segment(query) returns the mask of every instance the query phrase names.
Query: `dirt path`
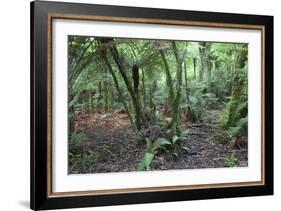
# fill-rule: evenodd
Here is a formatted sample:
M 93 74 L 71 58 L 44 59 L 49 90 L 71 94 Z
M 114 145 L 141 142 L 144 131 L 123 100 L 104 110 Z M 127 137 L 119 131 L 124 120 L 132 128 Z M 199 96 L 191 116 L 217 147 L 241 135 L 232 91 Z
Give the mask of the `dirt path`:
M 236 165 L 240 167 L 244 167 L 247 166 L 247 150 L 236 150 L 232 149 L 230 145 L 226 143 L 219 139 L 217 135 L 221 129 L 216 126 L 215 122 L 219 117 L 221 110 L 213 110 L 209 110 L 210 118 L 210 123 L 200 123 L 186 124 L 184 127 L 189 130 L 188 138 L 185 145 L 189 148 L 188 152 L 179 159 L 176 160 L 167 158 L 155 158 L 161 160 L 160 169 L 189 169 L 212 168 L 221 168 L 225 167 L 225 163 L 226 159 L 233 155 L 237 158 Z
M 85 132 L 88 138 L 80 144 L 69 147 L 71 153 L 76 154 L 81 154 L 86 162 L 82 163 L 72 162 L 69 167 L 69 173 L 125 172 L 130 171 L 135 171 L 145 152 L 146 146 L 138 144 L 134 139 L 134 134 L 127 119 L 125 114 L 115 113 L 103 115 L 101 114 L 81 114 L 77 120 L 76 125 L 76 129 Z M 154 164 L 151 170 L 182 169 L 215 168 L 221 168 L 225 166 L 225 159 L 234 154 L 237 158 L 237 166 L 247 166 L 247 150 L 234 150 L 227 144 L 223 143 L 214 136 L 220 130 L 213 123 L 218 117 L 221 111 L 217 110 L 210 111 L 211 119 L 211 123 L 201 123 L 185 124 L 184 127 L 190 131 L 186 141 L 186 145 L 189 151 L 178 159 L 174 159 L 166 155 L 155 156 Z
M 224 167 L 224 158 L 228 156 L 227 146 L 220 143 L 215 140 L 213 140 L 212 135 L 214 133 L 214 129 L 210 126 L 205 124 L 192 124 L 191 126 L 187 127 L 189 131 L 188 140 L 187 138 L 186 144 L 189 149 L 187 153 L 177 160 L 165 160 L 164 169 L 188 169 L 209 168 L 217 168 Z

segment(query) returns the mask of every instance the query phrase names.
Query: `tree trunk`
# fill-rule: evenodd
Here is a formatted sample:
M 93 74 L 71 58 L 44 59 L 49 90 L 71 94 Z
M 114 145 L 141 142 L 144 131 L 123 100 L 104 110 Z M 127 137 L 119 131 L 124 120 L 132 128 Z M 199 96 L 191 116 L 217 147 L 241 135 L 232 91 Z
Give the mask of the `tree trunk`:
M 210 60 L 210 57 L 207 62 L 207 78 L 208 92 L 211 92 L 211 83 L 212 73 L 213 65 L 213 61 Z
M 141 104 L 141 102 L 137 96 L 135 96 L 134 90 L 126 74 L 124 65 L 123 64 L 119 56 L 118 50 L 117 49 L 115 45 L 113 45 L 112 49 L 111 47 L 111 52 L 113 56 L 115 62 L 124 81 L 132 99 L 133 107 L 134 105 L 135 115 L 137 119 L 139 116 L 140 122 L 136 122 L 138 131 L 140 129 L 142 125 L 147 126 L 147 124 L 145 116 L 144 116 Z
M 97 102 L 97 106 L 96 107 L 99 113 L 102 109 L 102 102 L 101 101 L 103 97 L 102 92 L 102 81 L 99 81 L 98 86 L 98 92 L 99 94 Z
M 142 88 L 143 102 L 143 106 L 145 109 L 146 105 L 146 94 L 145 79 L 144 70 L 142 67 Z
M 187 71 L 186 62 L 184 62 L 184 70 L 185 84 L 185 88 L 186 100 L 187 104 L 189 101 L 188 88 Z M 195 77 L 196 79 L 196 74 Z
M 150 119 L 153 121 L 157 120 L 156 119 L 156 107 L 153 101 L 154 92 L 157 90 L 157 82 L 155 79 L 151 85 L 150 84 L 149 95 L 149 103 L 150 117 L 151 115 Z
M 134 98 L 140 103 L 139 92 L 139 69 L 137 65 L 133 65 L 132 69 L 133 85 L 134 94 Z M 141 127 L 141 107 L 139 106 L 135 106 L 135 119 L 137 128 L 140 129 Z
M 206 67 L 206 61 L 205 54 L 206 42 L 201 42 L 199 43 L 199 47 L 200 63 L 199 78 L 200 81 L 203 80 L 204 74 L 204 72 L 206 68 L 205 65 Z
M 93 112 L 92 98 L 92 94 L 90 90 L 88 90 L 88 108 L 89 112 Z
M 122 104 L 129 119 L 134 130 L 135 128 L 136 130 L 136 126 L 131 115 L 128 107 L 126 103 L 125 99 L 123 95 L 123 93 L 119 85 L 118 80 L 112 67 L 107 57 L 107 53 L 106 50 L 103 50 L 102 55 L 103 53 L 103 58 L 113 79 L 115 86 L 119 96 L 119 98 Z
M 108 111 L 108 106 L 109 108 L 108 101 L 109 96 L 108 91 L 108 83 L 107 72 L 105 72 L 104 80 L 103 82 L 104 98 L 104 112 L 107 113 Z
M 160 54 L 164 64 L 164 69 L 166 77 L 166 82 L 168 89 L 168 97 L 169 95 L 168 101 L 171 107 L 172 107 L 172 106 L 174 99 L 174 95 L 173 84 L 171 75 L 169 66 L 168 64 L 164 53 L 163 50 L 160 50 Z
M 173 130 L 178 129 L 178 126 L 180 121 L 179 108 L 181 99 L 181 95 L 182 77 L 182 61 L 180 57 L 179 56 L 177 47 L 175 41 L 173 41 L 172 44 L 173 52 L 176 59 L 177 65 L 177 73 L 176 71 L 177 78 L 176 91 L 176 95 L 173 104 L 173 113 L 172 120 L 169 126 L 169 127 L 173 129 Z
M 241 101 L 241 97 L 244 85 L 244 81 L 242 81 L 239 75 L 239 69 L 245 68 L 244 67 L 245 65 L 247 60 L 247 56 L 248 52 L 246 51 L 238 53 L 239 52 L 235 51 L 236 61 L 233 65 L 234 71 L 233 69 L 231 88 L 231 94 L 232 98 L 230 103 L 230 107 L 228 120 L 227 124 L 229 127 L 234 126 L 236 125 L 233 125 L 237 122 L 237 118 L 243 113 L 248 113 L 244 111 L 245 112 L 240 111 L 240 115 L 238 115 L 234 116 L 236 110 L 239 105 L 240 101 Z
M 193 64 L 194 76 L 195 81 L 196 79 L 196 58 L 193 58 Z
M 200 61 L 201 65 L 200 66 L 199 76 L 199 80 L 203 80 L 203 78 L 207 78 L 208 80 L 208 76 L 210 69 L 210 63 L 209 65 L 210 58 L 210 54 L 209 56 L 211 44 L 209 43 L 204 42 L 200 42 L 199 45 L 199 49 Z

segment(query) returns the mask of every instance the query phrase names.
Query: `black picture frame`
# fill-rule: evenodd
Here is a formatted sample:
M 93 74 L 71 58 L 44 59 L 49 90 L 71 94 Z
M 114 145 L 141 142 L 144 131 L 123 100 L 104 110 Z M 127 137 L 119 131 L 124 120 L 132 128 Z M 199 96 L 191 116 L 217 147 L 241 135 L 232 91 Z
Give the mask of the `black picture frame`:
M 31 3 L 30 18 L 31 16 L 31 56 L 30 60 L 31 66 L 31 75 L 30 79 L 31 91 L 31 160 L 30 201 L 31 209 L 36 210 L 98 206 L 146 203 L 176 201 L 222 198 L 250 196 L 273 195 L 273 16 L 267 16 L 208 12 L 160 9 L 114 6 L 70 3 L 36 1 Z M 71 195 L 60 195 L 56 196 L 50 195 L 50 180 L 48 173 L 51 167 L 48 151 L 50 134 L 48 130 L 51 113 L 50 103 L 48 99 L 52 92 L 48 88 L 49 84 L 48 59 L 49 55 L 48 51 L 51 40 L 48 34 L 50 31 L 49 25 L 52 18 L 51 14 L 60 14 L 68 18 L 82 17 L 87 20 L 87 16 L 104 17 L 113 17 L 117 20 L 150 20 L 153 22 L 157 20 L 164 24 L 179 24 L 182 22 L 194 22 L 212 27 L 219 27 L 225 24 L 229 26 L 241 26 L 256 25 L 261 26 L 264 30 L 264 49 L 263 53 L 264 63 L 264 107 L 264 117 L 263 121 L 264 129 L 264 180 L 263 184 L 257 185 L 250 185 L 222 187 L 213 187 L 189 189 L 177 189 L 158 191 L 148 191 L 128 192 L 124 191 L 119 193 L 109 194 L 84 194 L 74 193 Z

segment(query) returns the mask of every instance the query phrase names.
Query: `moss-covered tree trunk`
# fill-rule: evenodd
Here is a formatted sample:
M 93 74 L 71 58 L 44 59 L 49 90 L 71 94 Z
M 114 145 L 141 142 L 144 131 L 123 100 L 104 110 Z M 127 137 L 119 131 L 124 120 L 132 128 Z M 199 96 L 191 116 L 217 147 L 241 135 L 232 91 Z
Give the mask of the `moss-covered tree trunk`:
M 139 89 L 139 69 L 137 65 L 133 65 L 132 69 L 133 87 L 134 97 L 137 102 L 138 106 L 135 105 L 135 119 L 137 128 L 140 129 L 142 124 L 142 120 L 141 118 L 142 112 L 140 104 Z
M 141 129 L 142 125 L 147 126 L 147 122 L 142 108 L 141 101 L 135 94 L 134 88 L 133 88 L 127 75 L 122 60 L 121 60 L 116 46 L 113 44 L 111 48 L 111 52 L 114 60 L 124 81 L 125 84 L 130 94 L 132 101 L 135 113 L 136 125 L 138 130 Z M 138 69 L 137 67 L 137 71 L 138 73 Z M 139 76 L 138 79 L 139 81 Z
M 188 86 L 187 71 L 187 66 L 185 61 L 184 63 L 184 74 L 185 88 L 186 100 L 187 104 L 189 101 Z M 194 75 L 195 77 L 196 79 L 196 74 Z
M 196 70 L 197 62 L 196 58 L 193 58 L 193 69 L 194 73 L 193 77 L 196 81 Z
M 145 108 L 147 103 L 146 102 L 146 93 L 145 78 L 144 69 L 143 68 L 141 69 L 142 75 L 142 90 L 143 104 L 144 109 Z
M 176 77 L 176 93 L 175 98 L 173 102 L 173 113 L 172 120 L 169 126 L 169 127 L 173 129 L 177 129 L 179 125 L 180 121 L 180 117 L 179 110 L 181 98 L 182 80 L 182 58 L 180 58 L 179 54 L 175 41 L 172 41 L 172 47 L 174 55 L 176 59 L 177 66 Z
M 211 92 L 211 86 L 212 74 L 213 66 L 213 62 L 210 57 L 208 57 L 207 66 L 207 91 L 210 92 Z
M 200 41 L 199 46 L 200 64 L 201 62 L 199 73 L 199 80 L 207 79 L 207 83 L 209 83 L 209 81 L 211 78 L 211 69 L 212 71 L 211 57 L 210 53 L 211 47 L 211 43 L 201 42 Z
M 200 42 L 199 44 L 199 48 L 200 62 L 200 66 L 198 79 L 201 80 L 199 81 L 203 80 L 204 74 L 206 67 L 206 42 Z
M 109 100 L 109 89 L 108 85 L 109 87 L 108 82 L 107 71 L 105 71 L 104 76 L 103 84 L 104 98 L 104 112 L 107 113 L 109 108 L 108 102 Z
M 168 90 L 168 101 L 170 106 L 172 107 L 172 106 L 174 99 L 174 94 L 172 78 L 170 70 L 165 54 L 163 50 L 160 50 L 160 54 L 164 64 L 164 70 L 166 78 L 166 83 Z
M 88 108 L 89 112 L 93 112 L 92 96 L 91 90 L 88 90 Z
M 164 68 L 166 77 L 166 82 L 168 90 L 169 98 L 169 103 L 172 109 L 172 119 L 167 128 L 171 128 L 174 132 L 176 128 L 177 130 L 180 120 L 179 109 L 181 97 L 182 76 L 182 60 L 179 56 L 178 50 L 175 41 L 171 42 L 172 47 L 174 56 L 175 56 L 177 65 L 176 78 L 176 85 L 175 90 L 174 90 L 170 68 L 167 61 L 165 54 L 163 50 L 160 50 L 160 54 L 164 64 Z
M 156 119 L 156 106 L 154 102 L 153 101 L 154 94 L 157 89 L 157 82 L 155 79 L 152 84 L 149 85 L 149 101 L 150 121 L 153 121 L 153 123 Z
M 103 49 L 102 52 L 102 56 L 104 61 L 107 66 L 110 73 L 112 77 L 118 94 L 119 98 L 130 121 L 133 128 L 136 129 L 136 126 L 130 113 L 128 106 L 127 106 L 125 98 L 119 84 L 118 80 L 114 71 L 107 57 L 107 53 L 106 49 Z
M 245 67 L 247 59 L 248 52 L 249 51 L 245 50 L 244 51 L 240 51 L 238 55 L 238 51 L 234 51 L 235 57 L 235 62 L 233 65 L 232 75 L 231 90 L 231 99 L 228 119 L 227 126 L 230 127 L 236 126 L 235 124 L 238 120 L 240 118 L 245 117 L 246 114 L 247 116 L 247 109 L 245 106 L 244 110 L 241 110 L 239 115 L 238 116 L 236 111 L 238 107 L 241 102 L 243 95 L 242 96 L 243 89 L 245 85 L 245 81 L 243 79 L 240 75 L 240 71 Z

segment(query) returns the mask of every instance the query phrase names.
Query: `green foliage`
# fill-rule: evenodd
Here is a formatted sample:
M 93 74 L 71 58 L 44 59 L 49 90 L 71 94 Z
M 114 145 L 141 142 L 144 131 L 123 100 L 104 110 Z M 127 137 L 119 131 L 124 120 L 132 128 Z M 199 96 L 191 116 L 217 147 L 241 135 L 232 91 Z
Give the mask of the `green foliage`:
M 147 150 L 147 152 L 151 153 L 155 155 L 156 154 L 162 149 L 164 149 L 165 146 L 170 145 L 171 145 L 171 142 L 164 138 L 158 138 L 154 141 L 149 140 L 151 139 L 146 138 Z
M 139 171 L 149 170 L 150 168 L 150 166 L 153 160 L 154 154 L 150 153 L 146 152 L 148 153 L 145 153 L 144 157 L 139 164 L 137 168 L 138 172 Z
M 154 141 L 147 138 L 145 139 L 147 148 L 144 157 L 139 164 L 137 168 L 138 171 L 147 170 L 149 170 L 151 165 L 153 162 L 154 156 L 158 154 L 165 153 L 172 154 L 174 158 L 178 158 L 188 151 L 185 143 L 188 136 L 188 131 L 186 130 L 178 130 L 178 135 L 174 135 L 174 133 L 169 129 L 168 128 L 166 135 L 167 138 L 160 137 L 155 140 Z
M 92 160 L 91 161 L 99 159 L 100 155 L 100 153 L 96 151 L 90 149 L 89 152 L 90 153 L 86 156 L 88 160 Z
M 69 170 L 69 172 L 74 173 L 78 173 L 82 171 L 84 172 L 88 172 L 89 171 L 91 167 L 93 162 L 98 159 L 99 159 L 100 154 L 97 152 L 90 150 L 89 151 L 87 154 L 76 154 L 69 152 L 69 161 L 72 165 L 72 169 Z
M 206 106 L 204 107 L 211 108 L 217 106 L 218 99 L 214 93 L 204 93 L 203 95 L 202 93 L 201 100 L 202 102 L 203 100 L 203 104 Z
M 188 153 L 188 149 L 186 145 L 186 141 L 188 137 L 188 130 L 180 130 L 178 133 L 178 135 L 174 135 L 172 138 L 172 144 L 169 150 L 171 151 L 174 158 L 179 158 L 185 154 L 187 151 Z
M 78 143 L 86 139 L 87 136 L 86 135 L 84 132 L 73 132 L 70 137 L 70 142 L 73 143 Z
M 217 122 L 220 126 L 225 127 L 227 124 L 229 117 L 229 112 L 231 103 L 231 99 L 228 103 L 227 102 L 223 111 L 220 115 L 217 121 Z
M 237 167 L 238 166 L 237 163 L 237 158 L 233 155 L 230 156 L 226 158 L 224 158 L 224 167 Z
M 235 110 L 234 108 L 230 117 L 232 118 L 229 118 L 227 123 L 230 127 L 231 126 L 238 124 L 240 120 L 241 116 L 243 116 L 243 111 L 247 110 L 248 104 L 248 102 L 247 101 L 237 102 L 234 100 L 233 99 L 230 103 L 230 108 L 228 109 L 231 109 L 231 106 L 235 108 Z
M 69 158 L 71 163 L 75 163 L 79 161 L 81 159 L 81 155 L 79 154 L 74 154 L 70 152 L 69 153 Z
M 226 106 L 224 110 L 220 116 L 218 120 L 219 125 L 220 125 L 224 128 L 225 128 L 228 135 L 231 138 L 240 134 L 244 132 L 247 132 L 247 128 L 248 118 L 247 113 L 244 112 L 245 109 L 247 109 L 247 104 L 248 106 L 247 101 L 236 104 L 236 109 L 232 112 L 232 116 L 230 113 L 230 109 L 232 105 L 233 107 L 233 100 L 231 100 Z
M 146 138 L 146 143 L 147 147 L 146 152 L 143 158 L 139 164 L 137 168 L 138 171 L 149 170 L 154 157 L 160 150 L 164 150 L 165 149 L 164 147 L 168 145 L 171 145 L 171 142 L 164 138 L 158 138 L 154 141 L 152 142 L 150 139 Z
M 192 119 L 194 122 L 199 121 L 201 121 L 208 118 L 209 117 L 208 113 L 208 109 L 212 107 L 217 104 L 217 99 L 214 93 L 203 93 L 202 90 L 198 89 L 200 90 L 194 92 L 194 95 L 190 95 L 188 100 L 188 104 L 187 104 L 190 110 L 192 115 Z
M 229 127 L 227 131 L 228 134 L 231 138 L 240 134 L 242 130 L 246 128 L 247 126 L 248 121 L 248 117 L 243 117 L 245 118 L 241 118 L 238 122 L 235 127 Z
M 243 69 L 239 69 L 236 71 L 235 82 L 233 82 L 232 89 L 232 95 L 229 99 L 229 101 L 226 105 L 223 112 L 220 116 L 218 123 L 226 129 L 227 133 L 230 138 L 241 135 L 242 134 L 246 134 L 247 132 L 248 114 L 248 110 L 247 77 L 247 73 L 245 69 L 246 67 Z

